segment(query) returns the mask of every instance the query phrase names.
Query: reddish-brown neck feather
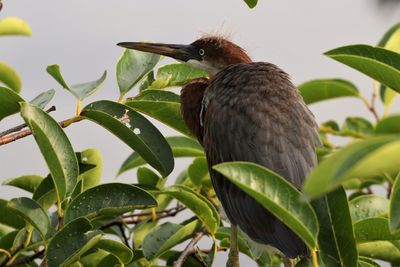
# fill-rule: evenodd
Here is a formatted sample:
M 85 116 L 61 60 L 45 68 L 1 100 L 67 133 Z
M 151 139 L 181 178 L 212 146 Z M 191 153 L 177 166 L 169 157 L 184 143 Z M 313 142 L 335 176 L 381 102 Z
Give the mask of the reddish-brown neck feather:
M 181 112 L 184 120 L 186 124 L 193 134 L 196 136 L 200 143 L 202 143 L 203 135 L 202 130 L 200 124 L 200 118 L 201 104 L 204 93 L 209 83 L 208 79 L 204 78 L 199 78 L 193 80 L 181 89 Z

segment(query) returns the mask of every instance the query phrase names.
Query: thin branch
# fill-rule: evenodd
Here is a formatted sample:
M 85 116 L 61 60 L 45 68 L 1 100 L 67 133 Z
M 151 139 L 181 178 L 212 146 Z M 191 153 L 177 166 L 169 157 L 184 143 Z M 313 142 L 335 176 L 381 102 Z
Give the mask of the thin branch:
M 27 124 L 25 123 L 20 125 L 19 125 L 9 129 L 0 133 L 0 137 L 2 137 L 12 133 L 17 132 L 21 130 L 26 127 L 27 127 Z M 56 110 L 56 108 L 57 107 L 53 106 L 51 107 L 45 112 L 49 113 Z
M 29 263 L 33 261 L 38 258 L 41 258 L 44 254 L 45 250 L 41 250 L 29 256 L 24 257 L 16 259 L 15 261 L 11 263 L 6 265 L 7 267 L 16 266 Z
M 179 267 L 183 266 L 184 262 L 186 261 L 187 257 L 196 252 L 194 247 L 206 233 L 205 231 L 202 231 L 200 232 L 195 233 L 194 237 L 189 243 L 183 251 L 177 260 L 174 262 L 173 267 Z
M 123 240 L 126 246 L 131 249 L 126 235 L 123 227 L 123 224 L 122 223 L 118 225 L 119 228 L 122 236 L 123 238 Z
M 177 206 L 172 208 L 158 211 L 156 211 L 156 214 L 170 214 L 170 215 L 180 211 L 184 209 L 185 207 L 182 205 L 177 205 Z M 121 217 L 123 218 L 131 218 L 136 217 L 151 216 L 153 212 L 151 211 L 149 212 L 145 212 L 134 214 L 126 214 Z
M 4 137 L 0 137 L 0 146 L 3 145 L 13 142 L 19 139 L 23 138 L 32 134 L 32 131 L 28 129 L 28 130 L 21 131 L 17 133 L 10 135 L 8 135 Z M 75 117 L 65 120 L 59 122 L 59 124 L 63 129 L 73 123 L 80 121 L 84 119 L 83 117 Z
M 370 103 L 368 101 L 365 97 L 361 96 L 360 97 L 360 98 L 364 103 L 368 109 L 373 115 L 378 122 L 379 120 L 379 116 L 375 108 L 375 105 L 373 105 Z M 376 98 L 375 96 L 374 100 Z

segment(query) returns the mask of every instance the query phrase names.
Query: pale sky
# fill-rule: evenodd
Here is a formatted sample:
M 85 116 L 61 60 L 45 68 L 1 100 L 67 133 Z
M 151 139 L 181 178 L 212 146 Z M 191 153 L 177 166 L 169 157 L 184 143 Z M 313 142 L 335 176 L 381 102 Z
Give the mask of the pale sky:
M 75 105 L 74 98 L 57 84 L 45 71 L 47 65 L 56 63 L 61 65 L 64 78 L 72 84 L 89 81 L 99 78 L 104 70 L 108 70 L 108 78 L 100 90 L 85 101 L 85 104 L 101 99 L 117 100 L 118 88 L 115 81 L 115 65 L 123 50 L 114 44 L 118 42 L 148 40 L 156 42 L 191 43 L 203 33 L 220 33 L 230 35 L 232 40 L 246 49 L 255 61 L 266 61 L 276 64 L 290 74 L 295 84 L 318 78 L 344 78 L 353 81 L 364 95 L 369 97 L 372 90 L 372 80 L 322 55 L 326 51 L 340 46 L 359 43 L 375 45 L 387 29 L 400 20 L 400 5 L 387 4 L 379 7 L 376 0 L 339 0 L 331 1 L 309 0 L 261 0 L 257 7 L 251 11 L 241 0 L 204 0 L 200 1 L 156 0 L 137 1 L 131 0 L 108 1 L 90 0 L 81 1 L 75 0 L 62 1 L 58 0 L 4 0 L 0 18 L 15 16 L 23 18 L 32 26 L 33 37 L 2 37 L 0 41 L 0 60 L 8 63 L 19 71 L 23 81 L 22 96 L 29 100 L 41 92 L 52 88 L 56 88 L 56 95 L 52 103 L 58 110 L 52 114 L 60 121 L 74 115 Z M 121 164 L 131 152 L 130 148 L 100 127 L 90 122 L 81 122 L 66 129 L 75 150 L 79 151 L 91 147 L 99 148 L 104 160 L 103 181 L 112 181 Z M 46 175 L 48 170 L 32 137 L 28 137 L 0 148 L 0 182 L 7 178 L 28 174 Z M 360 101 L 353 99 L 343 99 L 310 106 L 319 122 L 334 119 L 340 122 L 347 116 L 366 116 L 372 118 Z M 22 191 L 0 185 L 0 198 L 7 199 L 23 195 Z M 0 122 L 0 131 L 21 123 L 17 115 Z M 121 181 L 135 182 L 135 171 L 123 175 Z M 162 133 L 167 136 L 177 134 L 157 123 Z M 178 170 L 191 161 L 179 160 L 176 164 Z M 226 256 L 219 256 L 216 266 L 222 266 Z M 171 177 L 173 181 L 176 170 Z

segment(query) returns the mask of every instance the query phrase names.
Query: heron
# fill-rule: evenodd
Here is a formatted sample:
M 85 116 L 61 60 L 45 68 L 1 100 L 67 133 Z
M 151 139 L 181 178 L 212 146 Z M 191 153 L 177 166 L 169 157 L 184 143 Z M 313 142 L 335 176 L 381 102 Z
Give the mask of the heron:
M 204 148 L 213 187 L 227 217 L 231 224 L 231 244 L 227 266 L 239 266 L 239 255 L 237 243 L 238 228 L 257 243 L 266 244 L 276 248 L 288 259 L 287 267 L 293 265 L 293 259 L 299 257 L 308 257 L 310 252 L 304 242 L 290 229 L 253 198 L 245 193 L 234 184 L 212 169 L 212 166 L 223 162 L 236 161 L 253 162 L 264 166 L 276 172 L 300 189 L 305 178 L 317 163 L 316 148 L 319 144 L 318 126 L 312 113 L 306 105 L 298 90 L 290 80 L 288 74 L 274 64 L 265 62 L 253 62 L 245 50 L 228 39 L 220 36 L 208 35 L 201 38 L 188 45 L 138 42 L 124 42 L 117 44 L 122 47 L 166 56 L 206 71 L 210 78 L 198 78 L 191 81 L 181 89 L 181 113 L 186 124 Z

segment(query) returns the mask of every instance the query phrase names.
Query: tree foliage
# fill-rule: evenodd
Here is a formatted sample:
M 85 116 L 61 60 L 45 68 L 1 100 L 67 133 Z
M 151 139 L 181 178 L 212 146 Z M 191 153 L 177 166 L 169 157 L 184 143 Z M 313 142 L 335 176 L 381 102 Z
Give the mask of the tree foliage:
M 23 87 L 17 71 L 5 63 L 0 63 L 0 120 L 11 115 L 22 117 L 26 123 L 13 129 L 0 133 L 0 146 L 32 134 L 48 167 L 49 174 L 45 177 L 30 174 L 6 180 L 2 185 L 17 187 L 30 193 L 32 197 L 0 199 L 0 266 L 14 266 L 20 264 L 37 267 L 43 260 L 49 266 L 128 266 L 171 265 L 182 254 L 182 243 L 193 238 L 211 237 L 212 246 L 202 249 L 196 247 L 186 260 L 187 266 L 211 266 L 216 253 L 229 248 L 229 225 L 218 213 L 218 201 L 212 188 L 203 150 L 184 124 L 180 111 L 180 96 L 169 89 L 184 85 L 193 78 L 206 76 L 205 72 L 180 64 L 173 64 L 157 67 L 159 57 L 151 54 L 125 50 L 115 66 L 120 97 L 118 101 L 104 100 L 89 103 L 81 110 L 81 102 L 99 89 L 106 78 L 106 72 L 97 80 L 71 85 L 64 80 L 58 64 L 48 66 L 47 71 L 59 85 L 77 98 L 77 114 L 59 123 L 44 108 L 51 102 L 55 90 L 45 91 L 29 102 L 20 95 Z M 320 266 L 378 266 L 376 260 L 388 261 L 394 266 L 400 265 L 400 175 L 400 115 L 389 115 L 390 106 L 400 91 L 399 25 L 395 25 L 386 33 L 377 47 L 358 44 L 337 48 L 324 53 L 329 57 L 363 73 L 372 78 L 372 99 L 368 100 L 360 93 L 355 84 L 340 78 L 317 79 L 299 85 L 299 90 L 308 104 L 344 97 L 353 97 L 355 101 L 362 101 L 377 120 L 373 122 L 361 117 L 348 117 L 342 126 L 332 120 L 320 125 L 320 135 L 324 145 L 318 149 L 319 164 L 308 177 L 301 192 L 277 174 L 255 163 L 237 162 L 225 163 L 212 167 L 253 197 L 297 234 L 312 251 L 318 251 Z M 129 184 L 117 183 L 101 184 L 102 158 L 96 148 L 76 152 L 63 128 L 83 120 L 88 120 L 101 126 L 132 149 L 132 153 L 119 168 L 119 173 L 136 170 L 136 179 Z M 239 236 L 239 249 L 261 266 L 277 266 L 283 258 L 275 252 L 263 251 L 258 254 L 244 236 Z M 16 18 L 0 19 L 0 35 L 31 35 L 31 30 L 26 23 Z M 192 163 L 176 177 L 171 177 L 175 159 L 180 157 L 193 158 Z M 166 137 L 149 121 L 149 116 L 178 131 L 182 135 Z M 165 220 L 187 209 L 189 216 L 174 223 Z M 378 114 L 376 107 L 379 90 L 386 114 Z M 331 136 L 343 138 L 344 146 L 340 147 L 333 143 Z M 383 196 L 372 193 L 378 188 L 383 188 L 387 194 Z M 297 266 L 307 266 L 311 264 L 305 259 L 298 261 Z M 258 2 L 247 0 L 247 4 L 253 8 Z M 136 90 L 132 97 L 125 97 Z

